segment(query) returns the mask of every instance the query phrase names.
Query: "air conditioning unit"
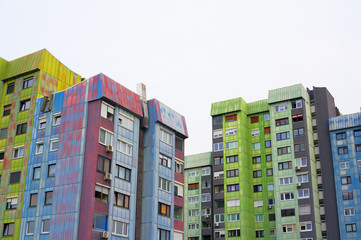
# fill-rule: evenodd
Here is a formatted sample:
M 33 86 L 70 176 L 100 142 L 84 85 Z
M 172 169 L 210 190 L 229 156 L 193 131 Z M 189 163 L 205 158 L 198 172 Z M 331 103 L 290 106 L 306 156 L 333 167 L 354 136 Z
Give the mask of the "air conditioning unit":
M 299 187 L 301 186 L 301 183 L 297 183 L 296 186 Z
M 219 223 L 214 223 L 214 224 L 217 228 L 219 225 Z
M 113 146 L 111 145 L 106 145 L 106 152 L 113 152 Z
M 105 172 L 104 179 L 104 180 L 108 181 L 112 180 L 112 174 L 107 172 L 106 174 Z
M 204 216 L 207 218 L 211 217 L 207 214 Z
M 295 168 L 296 170 L 300 170 L 301 168 L 301 166 L 296 166 Z
M 110 238 L 109 237 L 109 233 L 106 231 L 102 231 L 101 234 L 101 238 L 106 239 Z
M 268 209 L 271 209 L 272 207 L 272 205 L 268 205 Z

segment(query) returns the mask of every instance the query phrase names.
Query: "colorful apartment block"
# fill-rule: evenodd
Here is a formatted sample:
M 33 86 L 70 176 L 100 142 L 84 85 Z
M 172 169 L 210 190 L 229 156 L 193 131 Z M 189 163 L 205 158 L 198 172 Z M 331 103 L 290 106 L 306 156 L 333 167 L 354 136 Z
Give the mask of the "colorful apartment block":
M 139 95 L 131 91 L 103 74 L 97 75 L 86 80 L 62 69 L 57 77 L 64 79 L 64 83 L 40 70 L 46 60 L 54 57 L 44 50 L 25 57 L 12 65 L 2 60 L 0 66 L 2 79 L 1 83 L 2 103 L 0 159 L 1 173 L 1 236 L 5 239 L 149 239 L 182 240 L 184 232 L 183 226 L 184 140 L 188 135 L 184 117 L 156 99 L 146 101 L 145 85 L 140 85 Z M 14 69 L 32 71 L 12 76 Z M 61 66 L 44 64 L 53 72 Z M 75 85 L 67 89 L 70 77 Z
M 361 196 L 360 192 L 361 186 L 361 113 L 356 113 L 347 115 L 335 117 L 329 119 L 329 126 L 332 149 L 332 156 L 334 172 L 336 194 L 337 198 L 338 214 L 339 227 L 341 239 L 347 239 L 352 240 L 361 239 Z

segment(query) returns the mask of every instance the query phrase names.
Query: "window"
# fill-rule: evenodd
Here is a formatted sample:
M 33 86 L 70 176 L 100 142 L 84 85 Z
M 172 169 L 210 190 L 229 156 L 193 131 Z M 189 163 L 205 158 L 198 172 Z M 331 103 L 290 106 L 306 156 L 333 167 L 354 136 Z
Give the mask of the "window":
M 293 177 L 287 177 L 283 178 L 279 178 L 280 185 L 284 185 L 293 184 Z
M 48 173 L 47 177 L 55 177 L 56 165 L 57 164 L 49 164 L 48 167 Z
M 100 214 L 94 213 L 93 216 L 93 229 L 99 230 L 101 231 L 105 231 L 107 229 L 108 217 L 108 216 Z
M 133 119 L 131 119 L 131 118 L 120 113 L 119 114 L 119 118 L 120 126 L 121 126 L 131 131 L 133 131 L 133 127 L 134 123 Z
M 6 210 L 12 210 L 17 208 L 18 201 L 18 197 L 10 197 L 6 199 Z
M 259 116 L 252 116 L 251 119 L 251 123 L 255 123 L 259 122 Z
M 183 139 L 180 138 L 176 136 L 175 139 L 175 148 L 178 150 L 183 152 L 183 143 L 184 143 Z
M 303 121 L 303 114 L 296 114 L 298 115 L 293 115 L 292 117 L 292 121 L 295 122 L 293 123 Z
M 236 135 L 237 133 L 237 128 L 230 128 L 225 130 L 225 135 L 227 136 Z
M 283 105 L 275 106 L 275 112 L 287 111 L 286 110 L 288 109 L 288 105 L 286 104 Z
M 42 221 L 42 228 L 41 232 L 42 234 L 47 233 L 49 233 L 50 229 L 50 219 L 45 219 L 43 220 Z
M 296 128 L 298 129 L 294 129 L 293 132 L 294 137 L 301 136 L 305 135 L 304 134 L 304 128 Z
M 259 150 L 260 148 L 260 143 L 258 142 L 256 143 L 252 143 L 252 150 Z
M 4 151 L 0 151 L 0 162 L 4 161 L 5 156 L 5 152 Z
M 262 192 L 262 185 L 255 185 L 253 186 L 254 188 L 254 192 Z
M 270 141 L 265 141 L 265 146 L 266 148 L 270 148 L 271 146 L 271 141 L 269 140 Z
M 238 147 L 238 142 L 236 141 L 232 142 L 230 142 L 226 143 L 226 149 L 228 150 L 229 149 L 233 149 Z
M 292 161 L 286 161 L 288 162 L 284 162 L 278 163 L 278 169 L 281 170 L 292 169 Z
M 189 177 L 194 177 L 199 176 L 199 172 L 196 170 L 194 171 L 192 171 L 188 172 Z
M 258 129 L 255 129 L 251 130 L 251 136 L 254 137 L 261 135 L 260 134 L 260 130 Z
M 3 117 L 10 115 L 11 111 L 11 104 L 7 105 L 5 105 L 4 108 L 3 113 Z
M 240 214 L 229 214 L 227 215 L 228 221 L 229 222 L 236 221 L 240 221 Z
M 269 191 L 273 191 L 274 189 L 274 184 L 273 183 L 269 183 L 268 185 L 267 183 L 267 190 Z
M 227 170 L 227 172 L 226 173 L 228 178 L 237 177 L 239 176 L 239 170 L 238 169 L 234 169 L 232 170 Z
M 107 189 L 107 187 L 96 184 L 95 187 L 95 200 L 100 201 L 106 203 L 108 203 L 109 189 L 108 187 Z
M 221 230 L 215 230 L 215 238 L 225 238 L 225 232 Z M 199 240 L 197 239 L 187 239 L 190 240 Z
M 28 221 L 27 224 L 26 231 L 26 235 L 32 235 L 34 234 L 35 222 L 33 221 Z
M 33 207 L 37 205 L 37 198 L 38 194 L 37 193 L 34 193 L 30 194 L 30 196 L 29 207 Z
M 19 112 L 27 110 L 31 109 L 30 108 L 30 99 L 25 99 L 27 100 L 20 101 L 20 105 Z
M 263 238 L 264 236 L 264 230 L 256 230 L 255 233 L 256 238 Z
M 354 136 L 356 137 L 360 137 L 361 135 L 361 129 L 356 130 L 354 132 Z
M 102 156 L 98 155 L 97 162 L 97 171 L 103 173 L 109 173 L 110 171 L 111 160 Z
M 195 230 L 199 229 L 199 224 L 197 223 L 190 223 L 192 224 L 188 224 L 188 230 Z
M 174 195 L 179 197 L 183 197 L 183 186 L 176 183 L 174 185 Z
M 342 146 L 344 147 L 338 147 L 338 155 L 341 155 L 349 153 L 348 152 L 348 150 L 347 146 Z
M 341 170 L 348 169 L 349 169 L 349 162 L 347 161 L 343 161 L 345 162 L 341 162 L 339 163 L 340 167 Z
M 202 176 L 210 175 L 210 167 L 205 167 L 207 168 L 202 168 Z
M 233 199 L 231 200 L 227 200 L 227 207 L 241 206 L 240 205 L 240 200 L 238 199 Z
M 294 198 L 294 193 L 292 192 L 284 192 L 286 193 L 281 193 L 280 196 L 281 201 L 289 200 L 293 200 Z
M 214 217 L 214 222 L 219 223 L 223 223 L 225 220 L 224 214 L 215 214 Z
M 351 216 L 355 215 L 355 211 L 354 208 L 345 208 L 344 211 L 344 215 L 347 216 Z
M 289 153 L 291 152 L 291 148 L 288 146 L 284 147 L 277 148 L 277 151 L 278 155 L 290 154 Z
M 254 200 L 254 207 L 262 207 L 263 205 L 263 201 L 261 200 Z
M 39 129 L 45 129 L 46 127 L 46 117 L 42 117 L 44 118 L 40 118 L 39 121 Z
M 116 165 L 115 173 L 115 177 L 117 177 L 123 180 L 130 182 L 131 176 L 131 170 L 122 166 L 118 165 Z M 106 169 L 106 165 L 104 165 L 104 171 L 108 170 Z M 109 163 L 110 165 L 110 162 Z M 110 172 L 110 169 L 109 170 Z
M 111 121 L 115 120 L 114 119 L 114 107 L 104 102 L 102 102 L 101 107 L 101 117 L 105 118 Z
M 234 229 L 232 230 L 228 230 L 228 237 L 239 237 L 240 235 L 240 229 Z
M 289 209 L 281 209 L 281 215 L 282 217 L 295 216 L 295 209 L 293 208 Z
M 202 208 L 202 216 L 209 215 L 211 214 L 211 209 L 209 208 Z
M 171 168 L 171 166 L 172 158 L 169 157 L 160 153 L 159 152 L 160 164 L 161 165 L 162 165 L 166 167 Z
M 33 170 L 33 178 L 31 179 L 35 180 L 39 180 L 40 178 L 41 171 L 41 167 L 34 167 Z
M 202 202 L 210 202 L 211 200 L 211 195 L 209 194 L 202 194 Z
M 235 114 L 231 115 L 225 116 L 225 122 L 230 122 L 237 121 L 237 114 Z
M 299 215 L 310 215 L 311 213 L 311 209 L 310 205 L 305 205 L 303 206 L 299 206 Z
M 214 165 L 223 165 L 223 157 L 215 157 L 214 160 Z
M 129 209 L 130 196 L 117 192 L 114 192 L 114 205 L 120 207 L 124 208 Z
M 53 196 L 53 191 L 47 191 L 49 192 L 45 192 L 45 199 L 44 204 L 46 205 L 50 205 L 52 204 Z
M 304 143 L 299 143 L 301 144 L 295 144 L 294 147 L 295 148 L 295 152 L 301 152 L 305 151 L 305 147 Z
M 263 117 L 264 117 L 264 121 L 266 121 L 270 120 L 270 114 L 264 114 Z
M 15 84 L 15 82 L 11 82 L 13 83 L 8 83 L 7 86 L 6 95 L 11 94 L 14 92 Z
M 265 135 L 270 134 L 271 131 L 270 127 L 265 127 L 264 129 L 264 133 Z
M 301 158 L 296 158 L 295 161 L 296 162 L 296 166 L 301 167 L 306 167 L 307 165 L 307 158 L 303 157 Z
M 223 143 L 221 142 L 219 143 L 214 143 L 214 148 L 213 146 L 214 152 L 219 151 L 223 151 Z
M 215 125 L 223 123 L 222 122 L 222 116 L 215 116 L 217 117 L 213 117 L 213 124 Z
M 312 231 L 312 222 L 300 222 L 300 230 L 301 232 Z
M 3 128 L 1 129 L 0 130 L 0 139 L 4 139 L 7 138 L 8 130 L 7 128 Z
M 172 134 L 168 132 L 164 131 L 166 130 L 161 129 L 160 132 L 160 140 L 165 143 L 169 145 L 172 145 Z
M 288 139 L 290 138 L 290 136 L 289 132 L 281 132 L 283 133 L 278 133 L 276 134 L 277 140 L 278 141 Z
M 227 156 L 226 159 L 226 163 L 231 163 L 238 162 L 238 155 L 234 155 L 232 156 Z
M 56 139 L 51 139 L 50 147 L 50 151 L 57 151 L 59 146 L 59 141 L 56 137 Z
M 16 184 L 20 182 L 21 175 L 21 171 L 16 171 L 18 172 L 12 172 L 10 173 L 10 177 L 9 184 Z
M 262 214 L 256 214 L 255 217 L 255 222 L 263 222 L 264 220 L 264 215 Z
M 353 198 L 353 192 L 343 192 L 342 194 L 343 200 L 352 200 Z
M 266 172 L 267 176 L 273 176 L 273 169 L 271 168 L 267 169 Z
M 191 183 L 193 184 L 188 184 L 188 190 L 195 190 L 199 189 L 199 183 Z
M 230 184 L 232 185 L 227 185 L 227 192 L 230 192 L 239 191 L 239 184 Z
M 104 145 L 114 145 L 112 144 L 113 142 L 113 133 L 109 131 L 105 130 L 107 129 L 100 128 L 99 131 L 99 143 L 103 144 Z M 120 146 L 119 146 L 118 147 L 119 152 L 120 150 Z M 120 141 L 119 139 L 118 142 Z M 119 144 L 120 145 L 120 142 Z
M 253 178 L 258 178 L 262 177 L 262 171 L 260 170 L 255 170 L 257 171 L 253 171 Z
M 33 86 L 33 77 L 28 77 L 30 78 L 25 78 L 23 81 L 23 89 L 29 88 Z
M 289 119 L 287 118 L 281 118 L 283 119 L 278 119 L 274 122 L 276 122 L 276 126 L 281 126 L 290 124 L 289 123 Z
M 132 144 L 129 143 L 122 140 L 118 139 L 118 146 L 117 150 L 129 156 L 132 156 Z
M 27 123 L 20 123 L 22 124 L 18 124 L 16 130 L 16 135 L 18 135 L 26 133 L 27 127 Z
M 40 142 L 36 143 L 36 154 L 42 154 L 43 152 L 44 147 L 44 143 L 43 142 Z
M 275 217 L 276 219 L 275 214 L 276 213 L 270 213 L 269 216 L 269 221 L 275 221 Z
M 354 223 L 350 224 L 346 224 L 346 232 L 356 232 L 357 231 L 356 226 L 356 224 Z
M 175 162 L 175 172 L 182 174 L 183 174 L 183 163 L 176 161 Z
M 4 223 L 3 236 L 13 236 L 14 234 L 15 223 L 13 222 L 11 223 Z
M 347 177 L 341 177 L 341 184 L 344 185 L 351 184 L 351 177 L 349 176 L 345 176 Z
M 355 147 L 356 148 L 356 152 L 361 152 L 361 144 L 356 144 Z
M 193 197 L 188 197 L 188 202 L 191 203 L 198 203 L 199 201 L 199 197 L 197 196 L 191 196 Z
M 266 155 L 266 161 L 268 162 L 272 161 L 272 155 Z
M 308 174 L 306 173 L 307 174 L 303 174 L 297 175 L 297 183 L 303 183 L 308 182 Z
M 291 224 L 289 225 L 283 225 L 282 227 L 283 233 L 287 233 L 296 232 L 296 224 Z
M 298 190 L 298 199 L 307 198 L 309 198 L 310 194 L 310 193 L 309 189 L 302 189 Z
M 24 147 L 16 147 L 15 149 L 14 147 L 13 154 L 13 159 L 20 158 L 24 157 Z
M 61 124 L 61 113 L 56 113 L 58 114 L 54 114 L 53 119 L 53 126 L 57 126 Z
M 361 167 L 361 159 L 358 159 L 357 162 L 357 167 Z
M 342 132 L 340 133 L 336 133 L 336 139 L 339 140 L 346 139 L 346 132 Z
M 170 231 L 165 230 L 161 229 L 157 229 L 159 230 L 159 234 L 158 239 L 161 240 L 168 240 L 172 239 L 170 237 Z
M 113 221 L 113 226 L 112 233 L 120 236 L 128 237 L 128 230 L 129 224 L 127 223 L 122 222 L 114 220 Z
M 255 156 L 257 157 L 252 157 L 252 161 L 254 165 L 255 164 L 261 163 L 261 157 L 259 156 Z
M 296 101 L 292 101 L 291 105 L 292 103 L 292 109 L 301 108 L 302 106 L 302 100 L 294 100 Z
M 188 216 L 191 216 L 189 217 L 194 216 L 199 216 L 199 209 L 192 209 L 188 211 Z
M 224 191 L 224 185 L 215 185 L 214 188 L 214 193 L 223 193 Z
M 213 133 L 213 138 L 219 138 L 223 136 L 223 130 L 221 129 L 217 130 L 214 130 Z
M 160 202 L 158 202 L 158 214 L 166 217 L 170 217 L 170 208 L 171 208 L 170 206 Z

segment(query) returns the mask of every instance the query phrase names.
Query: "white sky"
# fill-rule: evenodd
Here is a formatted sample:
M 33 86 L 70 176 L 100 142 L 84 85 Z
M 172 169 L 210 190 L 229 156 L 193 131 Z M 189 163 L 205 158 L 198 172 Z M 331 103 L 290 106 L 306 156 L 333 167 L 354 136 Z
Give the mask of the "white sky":
M 268 98 L 268 90 L 298 83 L 302 83 L 306 87 L 328 87 L 342 113 L 352 113 L 360 111 L 361 71 L 361 1 L 357 0 L 300 1 L 288 0 L 281 1 L 269 0 L 236 1 L 226 0 L 171 0 L 157 1 L 111 0 L 85 1 L 55 0 L 37 1 L 0 0 L 0 57 L 11 60 L 36 51 L 45 48 L 72 70 L 87 78 L 102 72 L 135 92 L 137 83 L 142 82 L 147 85 L 148 99 L 156 98 L 186 117 L 190 137 L 186 142 L 186 154 L 192 154 L 211 150 L 211 122 L 210 113 L 211 103 L 242 96 L 247 102 Z

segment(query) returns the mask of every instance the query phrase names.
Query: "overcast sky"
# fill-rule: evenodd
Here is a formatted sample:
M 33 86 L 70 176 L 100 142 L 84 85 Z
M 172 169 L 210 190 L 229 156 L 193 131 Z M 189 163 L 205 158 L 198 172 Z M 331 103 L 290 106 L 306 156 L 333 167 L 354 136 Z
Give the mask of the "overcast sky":
M 102 72 L 135 92 L 136 84 L 143 81 L 147 86 L 148 98 L 156 98 L 186 117 L 190 137 L 186 142 L 186 154 L 190 154 L 211 151 L 211 122 L 210 113 L 211 103 L 241 96 L 248 102 L 267 98 L 269 90 L 302 82 L 304 87 L 328 87 L 342 113 L 353 113 L 361 110 L 361 1 L 357 0 L 322 1 L 288 0 L 281 1 L 267 0 L 238 1 L 219 0 L 137 1 L 131 0 L 63 1 L 34 1 L 0 0 L 0 57 L 11 60 L 36 51 L 45 48 L 68 67 L 82 76 L 87 78 Z

